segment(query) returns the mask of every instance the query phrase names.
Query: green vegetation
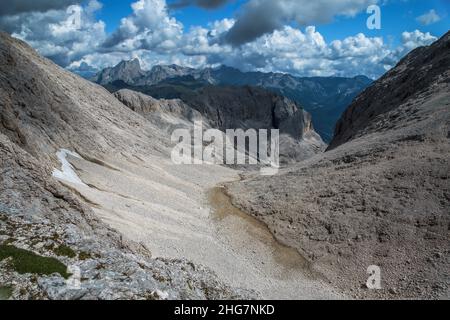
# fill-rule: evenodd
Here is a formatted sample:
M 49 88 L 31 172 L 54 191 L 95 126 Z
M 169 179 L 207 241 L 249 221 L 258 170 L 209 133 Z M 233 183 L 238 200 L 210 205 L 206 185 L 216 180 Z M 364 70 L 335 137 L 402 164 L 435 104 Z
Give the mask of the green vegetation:
M 58 273 L 65 278 L 69 278 L 70 274 L 67 273 L 67 267 L 62 263 L 55 258 L 51 258 L 40 256 L 32 252 L 9 245 L 0 245 L 0 261 L 1 261 L 7 258 L 12 258 L 12 266 L 15 271 L 21 274 L 29 273 L 43 275 L 50 275 L 54 273 Z
M 9 238 L 3 242 L 3 245 L 8 245 L 16 241 L 17 240 L 13 238 Z
M 54 253 L 59 256 L 63 256 L 67 257 L 72 258 L 76 257 L 76 253 L 69 247 L 65 245 L 61 245 L 53 250 Z
M 87 252 L 81 251 L 78 256 L 79 260 L 87 260 L 92 258 L 92 255 L 91 254 Z
M 8 300 L 11 296 L 13 292 L 13 289 L 10 287 L 6 287 L 0 286 L 0 301 L 3 300 Z

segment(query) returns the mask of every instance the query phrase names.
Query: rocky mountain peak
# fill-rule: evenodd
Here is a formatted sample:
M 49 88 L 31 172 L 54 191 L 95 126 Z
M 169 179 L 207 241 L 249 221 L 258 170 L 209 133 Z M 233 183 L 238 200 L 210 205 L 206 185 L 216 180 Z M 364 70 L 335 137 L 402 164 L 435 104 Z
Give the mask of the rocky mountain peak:
M 141 77 L 133 79 L 126 77 L 109 78 L 109 82 L 97 82 L 105 86 L 117 81 L 123 81 L 129 86 L 154 86 L 159 98 L 174 98 L 172 83 L 177 82 L 177 87 L 186 85 L 198 87 L 208 85 L 235 86 L 251 86 L 264 88 L 270 91 L 284 96 L 304 106 L 306 110 L 312 114 L 316 130 L 327 142 L 331 140 L 336 122 L 355 96 L 372 83 L 372 80 L 364 76 L 358 76 L 353 78 L 333 77 L 298 77 L 283 73 L 244 72 L 230 66 L 222 65 L 215 68 L 195 69 L 174 65 L 156 65 L 149 71 L 143 73 Z M 124 88 L 124 86 L 115 87 L 115 91 Z M 189 81 L 185 78 L 190 77 Z
M 142 71 L 139 59 L 138 58 L 134 58 L 134 59 L 128 61 L 124 60 L 119 63 L 116 67 L 116 68 L 126 70 L 135 70 Z
M 145 72 L 141 69 L 140 60 L 136 58 L 129 61 L 122 61 L 116 66 L 111 68 L 107 68 L 98 73 L 94 78 L 94 82 L 101 84 L 105 84 L 110 83 L 117 80 L 121 80 L 127 83 L 132 83 L 143 76 L 144 76 Z

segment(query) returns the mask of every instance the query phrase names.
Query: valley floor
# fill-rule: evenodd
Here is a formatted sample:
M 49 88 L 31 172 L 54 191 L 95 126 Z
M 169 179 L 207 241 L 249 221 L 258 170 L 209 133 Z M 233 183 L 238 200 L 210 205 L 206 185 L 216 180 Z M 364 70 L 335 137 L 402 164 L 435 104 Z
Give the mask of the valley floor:
M 310 272 L 306 260 L 301 257 L 296 250 L 284 246 L 276 241 L 265 225 L 233 207 L 226 193 L 219 186 L 226 182 L 239 180 L 239 172 L 219 166 L 176 166 L 166 159 L 153 157 L 146 159 L 132 157 L 110 158 L 107 163 L 96 161 L 95 163 L 69 155 L 68 159 L 84 183 L 62 182 L 79 193 L 101 219 L 128 239 L 140 243 L 149 249 L 153 257 L 174 258 L 185 258 L 194 263 L 209 267 L 226 283 L 232 286 L 253 290 L 260 296 L 267 299 L 341 299 L 346 297 L 335 290 L 321 277 Z

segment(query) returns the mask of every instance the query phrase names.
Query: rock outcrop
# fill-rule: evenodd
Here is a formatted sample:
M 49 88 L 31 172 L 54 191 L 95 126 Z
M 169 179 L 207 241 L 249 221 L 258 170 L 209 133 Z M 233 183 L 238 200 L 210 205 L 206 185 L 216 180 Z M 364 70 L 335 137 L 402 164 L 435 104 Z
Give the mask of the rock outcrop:
M 147 95 L 127 89 L 123 89 L 114 93 L 114 96 L 133 111 L 152 121 L 157 120 L 162 120 L 163 117 L 171 115 L 180 120 L 192 123 L 196 118 L 200 119 L 201 115 L 198 111 L 193 109 L 181 100 L 177 99 L 168 100 L 164 99 L 157 100 Z
M 121 61 L 117 66 L 106 68 L 98 73 L 92 80 L 97 83 L 104 85 L 118 81 L 122 81 L 130 85 L 138 86 L 143 85 L 153 85 L 170 78 L 180 77 L 193 74 L 196 70 L 176 65 L 156 65 L 151 70 L 147 71 L 142 70 L 138 59 L 134 59 L 129 61 Z
M 163 123 L 166 116 L 175 114 L 178 119 L 183 119 L 192 125 L 194 119 L 203 120 L 206 126 L 218 129 L 224 132 L 228 129 L 241 129 L 245 130 L 252 129 L 280 129 L 280 156 L 283 162 L 289 162 L 303 160 L 323 151 L 327 147 L 312 126 L 311 116 L 298 105 L 288 99 L 260 88 L 248 87 L 223 87 L 209 86 L 181 95 L 181 99 L 168 100 L 164 99 L 157 100 L 143 94 L 126 89 L 117 91 L 115 95 L 118 99 L 133 110 L 143 115 L 152 121 Z
M 312 124 L 311 117 L 302 107 L 288 99 L 260 88 L 250 87 L 223 87 L 209 86 L 200 89 L 191 95 L 183 95 L 182 98 L 188 105 L 197 110 L 208 119 L 212 126 L 221 130 L 241 128 L 245 130 L 250 129 L 280 129 L 280 155 L 283 162 L 290 162 L 303 160 L 323 151 L 326 146 L 319 135 L 315 132 Z
M 139 59 L 134 59 L 130 61 L 123 61 L 114 67 L 107 68 L 103 70 L 96 75 L 93 80 L 97 83 L 102 84 L 107 84 L 115 81 L 119 79 L 127 83 L 134 83 L 138 81 L 147 74 L 141 69 Z

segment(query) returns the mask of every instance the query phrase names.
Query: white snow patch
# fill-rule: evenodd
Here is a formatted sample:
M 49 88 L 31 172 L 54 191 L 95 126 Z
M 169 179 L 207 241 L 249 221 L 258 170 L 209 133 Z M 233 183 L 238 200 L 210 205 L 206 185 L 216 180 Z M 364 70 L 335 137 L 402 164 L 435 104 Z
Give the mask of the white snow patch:
M 60 149 L 56 154 L 58 158 L 62 165 L 61 170 L 55 169 L 53 171 L 52 176 L 57 179 L 75 184 L 86 186 L 78 176 L 74 170 L 73 166 L 69 163 L 67 159 L 67 155 L 72 156 L 82 160 L 82 157 L 76 153 L 65 149 Z

